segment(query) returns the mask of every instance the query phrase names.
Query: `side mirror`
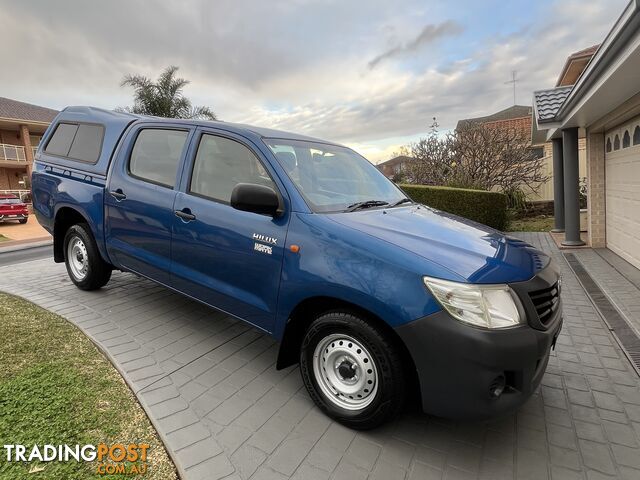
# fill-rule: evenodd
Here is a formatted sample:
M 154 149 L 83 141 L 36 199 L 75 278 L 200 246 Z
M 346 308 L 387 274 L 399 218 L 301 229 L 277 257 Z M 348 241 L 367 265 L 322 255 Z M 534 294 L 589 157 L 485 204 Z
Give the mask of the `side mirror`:
M 246 183 L 239 183 L 234 188 L 231 195 L 230 203 L 233 208 L 244 211 L 273 216 L 279 215 L 280 200 L 276 192 L 271 188 L 263 185 Z

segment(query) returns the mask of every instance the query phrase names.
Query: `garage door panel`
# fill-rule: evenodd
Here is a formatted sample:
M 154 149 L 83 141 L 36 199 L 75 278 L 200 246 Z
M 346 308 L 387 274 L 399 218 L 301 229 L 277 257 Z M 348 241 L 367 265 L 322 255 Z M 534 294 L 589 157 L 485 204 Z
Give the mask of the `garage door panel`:
M 606 215 L 606 235 L 607 247 L 640 269 L 640 144 L 605 153 Z M 634 126 L 640 119 L 636 119 L 634 122 L 607 133 L 606 138 L 611 140 L 612 145 L 616 134 L 622 139 L 625 129 L 633 130 Z

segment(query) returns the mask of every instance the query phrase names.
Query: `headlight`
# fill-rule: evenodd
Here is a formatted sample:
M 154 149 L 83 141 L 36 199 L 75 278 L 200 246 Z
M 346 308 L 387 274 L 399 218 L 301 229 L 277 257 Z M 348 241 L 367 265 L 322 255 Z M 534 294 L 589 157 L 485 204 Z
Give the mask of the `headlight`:
M 423 277 L 425 285 L 443 307 L 456 319 L 469 324 L 481 327 L 495 329 L 511 327 L 520 324 L 521 320 L 515 300 L 510 288 L 506 285 L 488 285 L 459 283 L 427 277 Z

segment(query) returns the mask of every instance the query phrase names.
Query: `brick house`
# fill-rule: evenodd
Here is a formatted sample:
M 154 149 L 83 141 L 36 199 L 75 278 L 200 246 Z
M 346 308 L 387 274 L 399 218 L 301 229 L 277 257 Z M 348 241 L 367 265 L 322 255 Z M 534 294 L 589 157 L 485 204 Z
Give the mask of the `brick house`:
M 58 112 L 55 110 L 9 99 L 0 97 L 0 192 L 7 191 L 13 191 L 17 193 L 28 190 L 28 183 L 33 162 L 34 153 L 44 132 Z
M 532 119 L 532 107 L 519 105 L 515 105 L 490 115 L 481 117 L 459 120 L 455 130 L 459 130 L 473 123 L 484 125 L 488 127 L 511 131 L 512 130 L 518 131 L 524 136 L 529 136 L 531 131 Z
M 578 227 L 579 195 L 578 153 L 580 137 L 584 137 L 587 170 L 588 242 L 593 247 L 607 247 L 634 265 L 640 268 L 640 2 L 632 0 L 628 4 L 599 47 L 591 47 L 594 51 L 582 51 L 583 56 L 591 55 L 582 68 L 564 69 L 557 87 L 534 92 L 534 116 L 537 128 L 552 145 L 554 167 L 555 213 L 556 230 L 565 232 L 564 245 L 582 245 Z
M 414 160 L 413 158 L 405 155 L 401 155 L 376 165 L 379 170 L 388 178 L 392 179 L 397 176 L 407 172 L 407 165 Z

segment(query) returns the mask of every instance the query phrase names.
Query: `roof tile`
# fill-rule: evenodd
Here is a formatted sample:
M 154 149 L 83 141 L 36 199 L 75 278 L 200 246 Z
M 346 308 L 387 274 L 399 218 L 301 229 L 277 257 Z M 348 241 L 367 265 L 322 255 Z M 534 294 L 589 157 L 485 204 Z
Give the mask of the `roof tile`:
M 551 89 L 534 92 L 534 99 L 536 107 L 538 121 L 541 122 L 549 121 L 553 120 L 564 102 L 569 95 L 573 87 L 574 86 L 564 86 Z
M 6 118 L 37 122 L 41 122 L 50 123 L 58 113 L 59 111 L 39 106 L 6 98 L 0 96 L 0 118 Z

